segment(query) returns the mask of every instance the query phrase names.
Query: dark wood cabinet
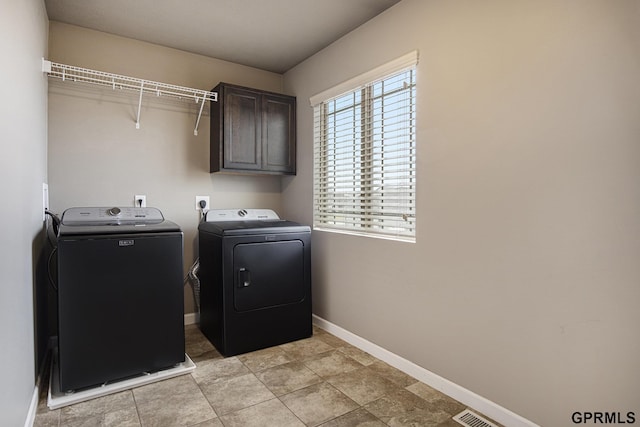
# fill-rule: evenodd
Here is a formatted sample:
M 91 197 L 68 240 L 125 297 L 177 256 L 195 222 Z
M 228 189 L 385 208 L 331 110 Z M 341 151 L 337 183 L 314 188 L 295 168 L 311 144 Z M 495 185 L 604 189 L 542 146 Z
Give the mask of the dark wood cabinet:
M 211 102 L 211 123 L 210 172 L 226 172 L 294 175 L 296 171 L 296 97 L 224 83 L 220 83 L 211 91 L 218 92 L 218 102 Z

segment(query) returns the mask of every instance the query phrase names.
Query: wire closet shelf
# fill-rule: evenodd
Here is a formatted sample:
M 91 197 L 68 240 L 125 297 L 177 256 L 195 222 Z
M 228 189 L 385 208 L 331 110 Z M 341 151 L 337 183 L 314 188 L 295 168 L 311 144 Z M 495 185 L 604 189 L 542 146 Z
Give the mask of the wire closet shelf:
M 143 94 L 176 98 L 181 100 L 192 101 L 200 105 L 197 119 L 194 130 L 194 135 L 198 135 L 198 128 L 204 105 L 206 101 L 217 102 L 217 93 L 208 91 L 131 77 L 53 62 L 43 59 L 42 64 L 42 71 L 47 73 L 49 77 L 61 79 L 63 81 L 69 81 L 93 84 L 110 87 L 114 90 L 126 90 L 139 92 L 138 109 L 135 128 L 140 129 L 140 114 Z

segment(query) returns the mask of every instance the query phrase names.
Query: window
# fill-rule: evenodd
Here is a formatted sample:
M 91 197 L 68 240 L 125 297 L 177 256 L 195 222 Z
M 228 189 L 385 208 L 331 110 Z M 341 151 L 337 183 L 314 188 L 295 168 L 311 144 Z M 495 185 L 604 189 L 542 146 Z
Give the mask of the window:
M 314 229 L 342 232 L 407 241 L 415 241 L 416 208 L 415 204 L 416 184 L 416 143 L 415 139 L 416 67 L 417 54 L 413 53 L 394 62 L 312 98 L 314 109 Z M 349 85 L 349 91 L 344 90 Z

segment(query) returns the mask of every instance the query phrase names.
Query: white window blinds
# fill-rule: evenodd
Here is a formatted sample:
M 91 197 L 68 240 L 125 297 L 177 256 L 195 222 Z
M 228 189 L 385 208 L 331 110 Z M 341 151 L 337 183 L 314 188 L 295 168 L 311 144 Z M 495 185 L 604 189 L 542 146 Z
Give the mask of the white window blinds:
M 416 147 L 415 134 L 416 72 L 417 54 L 413 53 L 382 67 L 312 98 L 314 105 L 314 228 L 415 242 L 416 208 L 415 204 L 416 184 Z

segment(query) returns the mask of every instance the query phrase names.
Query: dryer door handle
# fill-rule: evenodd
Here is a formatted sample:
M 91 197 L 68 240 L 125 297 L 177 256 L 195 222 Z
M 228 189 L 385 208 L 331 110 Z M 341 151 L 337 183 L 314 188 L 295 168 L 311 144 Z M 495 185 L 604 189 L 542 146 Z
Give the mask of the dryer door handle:
M 250 271 L 244 268 L 240 268 L 238 271 L 237 279 L 237 287 L 240 288 L 248 287 L 251 283 L 251 278 Z

